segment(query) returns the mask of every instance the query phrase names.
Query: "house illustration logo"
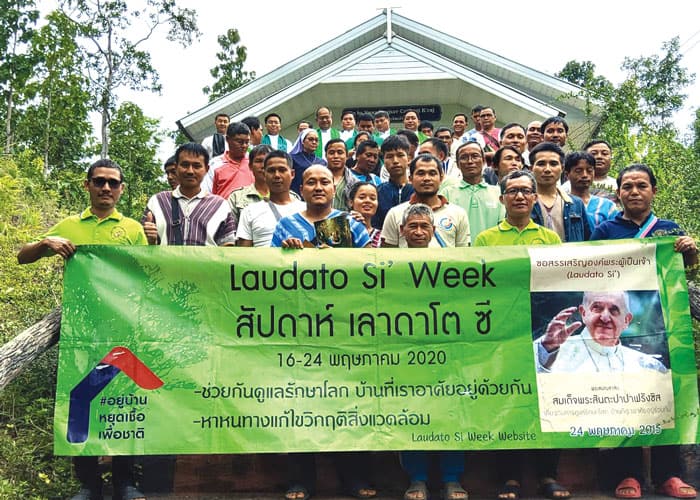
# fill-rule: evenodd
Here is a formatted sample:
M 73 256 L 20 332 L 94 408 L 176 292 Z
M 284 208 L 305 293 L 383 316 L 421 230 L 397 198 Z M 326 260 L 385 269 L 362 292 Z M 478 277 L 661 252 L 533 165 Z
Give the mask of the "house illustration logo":
M 163 381 L 157 376 L 137 357 L 126 347 L 116 346 L 71 390 L 70 396 L 67 437 L 69 443 L 83 443 L 88 439 L 90 416 L 90 404 L 97 396 L 121 371 L 143 389 L 152 390 L 159 388 L 163 385 Z

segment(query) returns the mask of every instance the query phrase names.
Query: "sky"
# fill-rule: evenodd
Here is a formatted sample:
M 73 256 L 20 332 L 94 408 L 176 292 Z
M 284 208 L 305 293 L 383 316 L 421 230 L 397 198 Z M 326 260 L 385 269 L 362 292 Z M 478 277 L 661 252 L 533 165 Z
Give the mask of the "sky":
M 318 46 L 329 41 L 380 13 L 381 9 L 389 5 L 399 14 L 530 67 L 549 74 L 559 71 L 570 60 L 592 60 L 598 73 L 618 84 L 625 76 L 620 67 L 625 57 L 638 57 L 661 53 L 662 44 L 675 36 L 680 38 L 684 64 L 691 72 L 700 73 L 700 24 L 691 12 L 691 2 L 682 1 L 671 9 L 656 1 L 617 1 L 559 2 L 555 3 L 505 0 L 487 3 L 489 10 L 480 9 L 477 4 L 444 0 L 438 4 L 412 0 L 394 0 L 390 2 L 351 0 L 342 3 L 320 2 L 179 0 L 177 5 L 197 10 L 201 38 L 185 48 L 164 40 L 162 33 L 149 43 L 154 65 L 160 75 L 162 94 L 120 92 L 120 99 L 135 101 L 147 115 L 161 120 L 162 129 L 176 129 L 175 121 L 208 104 L 201 88 L 214 82 L 208 71 L 216 65 L 215 54 L 220 48 L 215 39 L 230 28 L 237 28 L 249 54 L 244 69 L 261 76 Z M 687 108 L 676 116 L 677 124 L 685 134 L 692 120 L 693 109 L 700 104 L 700 84 L 697 80 L 688 91 Z

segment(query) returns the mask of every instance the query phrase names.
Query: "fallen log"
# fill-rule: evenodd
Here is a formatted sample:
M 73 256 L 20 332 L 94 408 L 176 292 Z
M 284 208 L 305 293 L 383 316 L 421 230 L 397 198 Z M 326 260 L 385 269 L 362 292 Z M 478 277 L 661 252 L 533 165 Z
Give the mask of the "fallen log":
M 0 347 L 0 390 L 6 386 L 17 376 L 33 361 L 49 348 L 58 342 L 61 322 L 61 308 L 57 307 L 39 321 L 22 332 L 4 345 Z

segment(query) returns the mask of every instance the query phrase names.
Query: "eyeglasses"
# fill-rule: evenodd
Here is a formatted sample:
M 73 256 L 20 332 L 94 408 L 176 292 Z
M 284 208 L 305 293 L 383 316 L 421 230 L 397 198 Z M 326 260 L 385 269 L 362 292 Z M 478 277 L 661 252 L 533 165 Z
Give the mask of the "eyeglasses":
M 519 193 L 526 197 L 531 195 L 535 193 L 534 189 L 528 188 L 509 188 L 503 193 L 507 196 L 512 197 L 516 197 Z
M 103 188 L 107 183 L 111 189 L 117 189 L 122 183 L 122 181 L 117 179 L 111 179 L 113 178 L 108 179 L 103 177 L 92 177 L 91 181 L 95 187 L 99 188 Z
M 320 140 L 316 137 L 308 137 L 303 140 L 307 140 L 311 142 L 317 142 Z

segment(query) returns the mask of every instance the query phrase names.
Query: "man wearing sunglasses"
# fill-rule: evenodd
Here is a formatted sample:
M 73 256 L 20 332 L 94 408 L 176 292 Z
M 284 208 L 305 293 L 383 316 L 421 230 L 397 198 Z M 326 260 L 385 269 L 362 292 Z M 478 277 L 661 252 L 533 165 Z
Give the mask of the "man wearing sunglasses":
M 120 214 L 115 208 L 124 188 L 122 170 L 116 163 L 106 158 L 93 163 L 89 168 L 84 186 L 90 197 L 90 206 L 81 213 L 64 219 L 50 229 L 39 240 L 23 245 L 18 254 L 18 260 L 20 264 L 32 263 L 41 258 L 57 254 L 66 259 L 73 255 L 78 245 L 93 244 L 128 245 L 146 245 L 147 241 L 141 225 L 136 221 Z
M 148 245 L 142 226 L 138 222 L 119 213 L 115 208 L 124 188 L 122 169 L 114 162 L 107 159 L 100 159 L 89 167 L 84 185 L 90 196 L 90 206 L 81 213 L 64 219 L 50 229 L 38 240 L 24 245 L 20 250 L 17 257 L 20 264 L 32 263 L 43 257 L 59 255 L 65 259 L 69 258 L 75 253 L 77 246 L 90 244 L 107 245 Z M 75 474 L 81 483 L 81 490 L 73 499 L 86 500 L 102 497 L 102 480 L 98 467 L 98 458 L 93 456 L 74 457 Z M 112 458 L 112 474 L 114 489 L 122 498 L 138 499 L 146 497 L 134 486 L 133 471 L 133 457 L 120 456 Z

